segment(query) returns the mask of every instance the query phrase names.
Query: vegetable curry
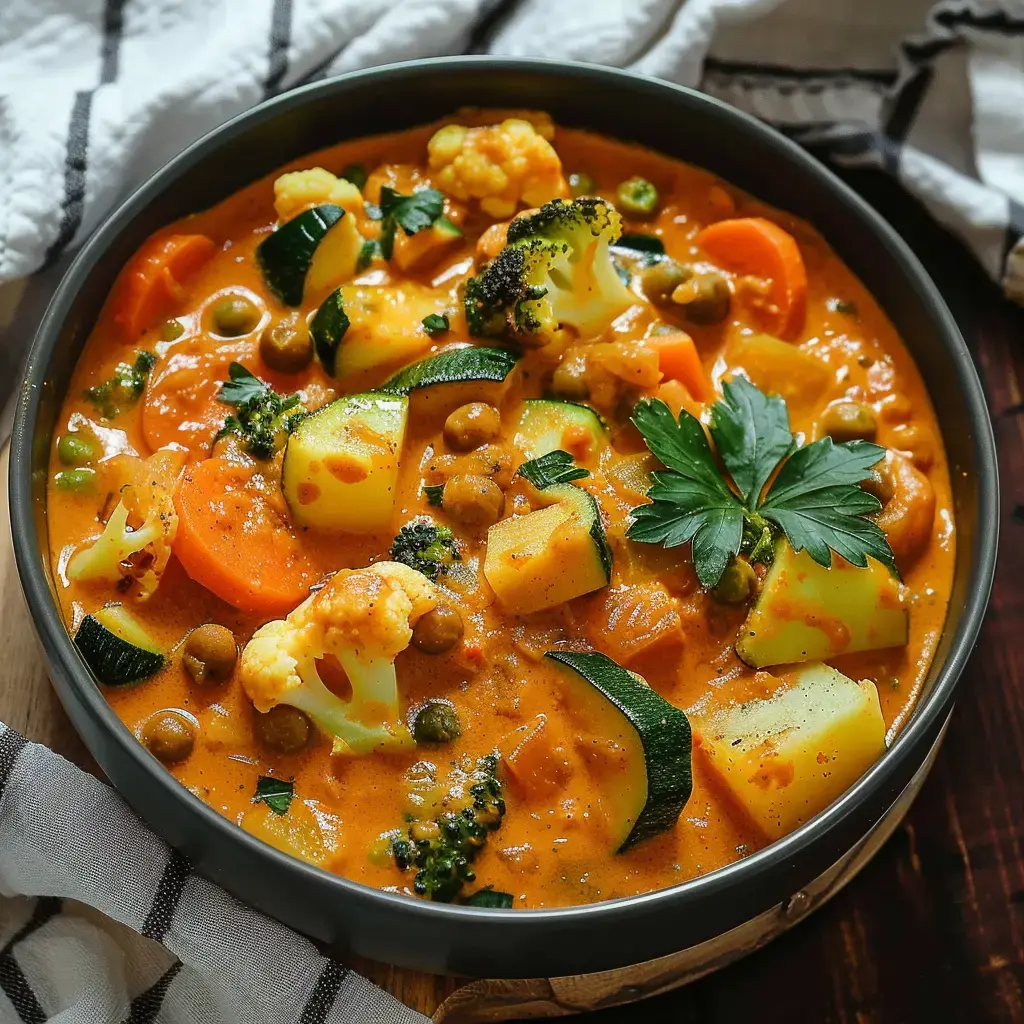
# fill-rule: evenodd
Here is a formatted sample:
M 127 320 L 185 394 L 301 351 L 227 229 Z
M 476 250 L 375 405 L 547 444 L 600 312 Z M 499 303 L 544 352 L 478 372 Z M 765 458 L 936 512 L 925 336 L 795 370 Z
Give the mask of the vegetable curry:
M 560 127 L 538 112 L 464 111 L 440 125 L 340 145 L 300 161 L 152 237 L 122 271 L 80 359 L 54 436 L 48 506 L 52 561 L 64 616 L 80 653 L 125 725 L 193 793 L 253 835 L 295 856 L 356 881 L 422 898 L 505 908 L 562 906 L 647 892 L 708 872 L 755 851 L 814 817 L 880 757 L 915 703 L 944 624 L 955 550 L 946 460 L 930 402 L 912 360 L 877 304 L 813 228 L 696 169 L 634 146 Z

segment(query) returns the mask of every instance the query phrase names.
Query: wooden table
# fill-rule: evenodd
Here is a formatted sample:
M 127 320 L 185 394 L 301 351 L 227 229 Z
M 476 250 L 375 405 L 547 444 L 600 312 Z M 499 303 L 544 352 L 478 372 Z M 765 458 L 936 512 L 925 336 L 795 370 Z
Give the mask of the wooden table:
M 688 987 L 632 1007 L 587 1015 L 596 1024 L 642 1021 L 672 1021 L 726 1024 L 742 1020 L 859 1024 L 973 1024 L 1024 1020 L 1024 414 L 1020 381 L 1024 381 L 1024 312 L 1005 303 L 965 251 L 887 180 L 864 172 L 849 177 L 913 243 L 947 298 L 971 346 L 988 389 L 1000 453 L 1003 523 L 999 568 L 992 605 L 978 649 L 964 680 L 953 722 L 933 773 L 904 824 L 862 874 L 819 913 L 757 954 Z M 65 718 L 43 672 L 14 569 L 5 503 L 0 514 L 0 593 L 3 600 L 0 639 L 7 669 L 0 676 L 0 718 L 87 767 L 90 759 Z M 363 963 L 359 967 L 409 1004 L 430 1012 L 453 983 Z

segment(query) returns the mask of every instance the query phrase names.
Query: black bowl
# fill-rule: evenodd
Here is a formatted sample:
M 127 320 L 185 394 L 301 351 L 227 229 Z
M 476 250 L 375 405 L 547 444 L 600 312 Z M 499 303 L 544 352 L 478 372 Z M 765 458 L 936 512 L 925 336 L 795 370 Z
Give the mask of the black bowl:
M 901 239 L 857 196 L 799 148 L 748 116 L 695 92 L 614 70 L 537 61 L 466 58 L 414 62 L 357 73 L 293 91 L 231 121 L 185 151 L 136 192 L 89 240 L 64 278 L 34 339 L 14 429 L 10 484 L 12 524 L 19 571 L 59 696 L 85 743 L 119 791 L 166 840 L 189 856 L 198 870 L 248 903 L 338 950 L 428 971 L 511 977 L 566 975 L 609 969 L 675 952 L 728 930 L 786 899 L 829 867 L 877 822 L 920 765 L 950 710 L 958 680 L 977 637 L 993 578 L 997 528 L 997 478 L 994 443 L 983 394 L 967 349 L 939 293 Z M 467 105 L 547 109 L 558 122 L 637 142 L 704 168 L 815 225 L 876 296 L 907 343 L 932 393 L 949 457 L 959 541 L 955 578 L 946 628 L 918 708 L 882 760 L 827 810 L 786 838 L 733 865 L 663 891 L 587 906 L 541 911 L 501 912 L 426 903 L 367 888 L 294 860 L 250 836 L 190 794 L 142 748 L 112 711 L 71 643 L 55 604 L 47 555 L 45 486 L 51 431 L 73 367 L 117 272 L 150 232 L 190 212 L 207 207 L 287 161 L 341 140 L 423 124 Z

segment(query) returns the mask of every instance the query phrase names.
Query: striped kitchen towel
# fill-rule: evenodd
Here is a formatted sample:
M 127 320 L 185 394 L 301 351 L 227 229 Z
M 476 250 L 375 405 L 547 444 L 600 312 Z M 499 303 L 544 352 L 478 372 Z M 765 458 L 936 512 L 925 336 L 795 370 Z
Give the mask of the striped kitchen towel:
M 939 220 L 964 239 L 1011 297 L 1024 301 L 1024 0 L 640 0 L 203 0 L 7 0 L 0 8 L 0 281 L 21 277 L 56 259 L 93 229 L 116 202 L 190 141 L 260 100 L 296 85 L 350 70 L 407 58 L 473 51 L 590 61 L 628 68 L 703 89 L 770 122 L 830 162 L 881 167 L 898 178 Z
M 148 831 L 109 786 L 0 723 L 0 1024 L 39 1024 L 51 1020 L 72 1024 L 381 1024 L 423 1024 L 426 1020 L 338 962 L 322 956 L 308 940 L 243 905 L 192 871 L 188 862 Z

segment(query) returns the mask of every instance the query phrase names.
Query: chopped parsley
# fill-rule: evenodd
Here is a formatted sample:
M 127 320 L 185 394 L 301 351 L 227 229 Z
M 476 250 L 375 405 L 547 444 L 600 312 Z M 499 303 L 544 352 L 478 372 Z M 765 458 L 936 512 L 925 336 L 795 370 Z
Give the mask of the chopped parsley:
M 217 439 L 230 435 L 239 436 L 246 450 L 258 458 L 269 458 L 283 443 L 284 437 L 292 431 L 304 414 L 298 394 L 280 396 L 266 383 L 236 361 L 229 366 L 229 381 L 221 384 L 217 397 L 219 401 L 236 407 L 236 412 L 226 417 L 222 428 L 217 435 Z
M 789 428 L 787 405 L 778 396 L 767 396 L 742 376 L 724 383 L 724 397 L 711 409 L 710 434 L 728 476 L 721 469 L 700 422 L 684 410 L 677 421 L 664 403 L 656 400 L 638 403 L 632 419 L 652 452 L 668 469 L 654 472 L 654 482 L 647 495 L 651 502 L 634 509 L 628 537 L 635 541 L 672 547 L 691 542 L 694 567 L 702 585 L 709 589 L 717 585 L 731 559 L 741 551 L 753 562 L 771 563 L 775 540 L 783 534 L 796 551 L 805 549 L 818 564 L 830 567 L 832 550 L 853 564 L 864 568 L 871 556 L 895 571 L 894 556 L 880 527 L 868 516 L 881 510 L 880 501 L 859 486 L 885 454 L 883 447 L 859 440 L 835 444 L 829 436 L 799 448 Z M 765 493 L 765 486 L 777 469 L 777 474 Z
M 95 406 L 104 419 L 113 419 L 135 403 L 142 395 L 150 373 L 157 360 L 155 355 L 146 351 L 137 351 L 134 364 L 120 362 L 115 368 L 113 376 L 99 385 L 88 388 L 85 392 L 85 398 Z
M 422 324 L 427 334 L 431 337 L 435 337 L 450 331 L 450 323 L 447 314 L 430 314 L 422 320 Z
M 544 490 L 552 486 L 568 483 L 590 476 L 589 471 L 577 465 L 570 454 L 561 450 L 556 450 L 522 464 L 517 471 L 517 475 L 522 476 L 538 490 Z
M 423 492 L 428 505 L 435 507 L 440 507 L 443 503 L 443 498 L 444 484 L 436 485 L 423 485 Z
M 407 196 L 387 186 L 382 186 L 379 205 L 382 225 L 379 242 L 382 255 L 390 260 L 393 252 L 395 233 L 399 225 L 410 236 L 430 227 L 443 213 L 444 198 L 441 192 L 430 188 L 419 189 Z
M 294 782 L 261 775 L 258 779 L 254 801 L 265 803 L 271 811 L 278 815 L 282 816 L 287 813 L 294 795 Z
M 380 245 L 378 241 L 374 239 L 370 239 L 363 242 L 358 255 L 355 268 L 357 273 L 365 270 L 370 267 L 374 260 L 381 255 Z

